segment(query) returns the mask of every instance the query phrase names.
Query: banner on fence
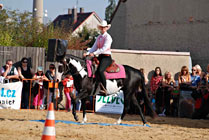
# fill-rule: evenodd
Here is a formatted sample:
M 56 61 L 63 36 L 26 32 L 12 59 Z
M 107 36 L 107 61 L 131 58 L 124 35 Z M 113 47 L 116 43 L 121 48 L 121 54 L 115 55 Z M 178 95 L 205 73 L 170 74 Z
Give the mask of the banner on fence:
M 98 112 L 105 113 L 118 114 L 122 114 L 124 105 L 124 96 L 122 91 L 121 91 L 116 94 L 111 95 L 107 96 L 101 96 L 97 95 L 96 98 L 96 102 L 95 111 Z
M 0 84 L 0 109 L 8 108 L 15 109 L 20 109 L 21 98 L 22 88 L 23 85 L 22 82 L 16 82 L 12 83 Z

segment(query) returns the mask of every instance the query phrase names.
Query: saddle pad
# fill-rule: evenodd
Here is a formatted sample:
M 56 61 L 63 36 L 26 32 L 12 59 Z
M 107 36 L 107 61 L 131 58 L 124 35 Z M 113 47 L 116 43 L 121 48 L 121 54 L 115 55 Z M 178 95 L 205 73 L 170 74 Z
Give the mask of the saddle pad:
M 120 71 L 116 73 L 109 73 L 105 72 L 106 79 L 115 79 L 126 78 L 125 70 L 123 65 L 118 64 L 118 65 L 120 69 Z M 88 77 L 92 77 L 92 72 L 91 68 L 92 62 L 90 60 L 86 60 L 88 75 Z

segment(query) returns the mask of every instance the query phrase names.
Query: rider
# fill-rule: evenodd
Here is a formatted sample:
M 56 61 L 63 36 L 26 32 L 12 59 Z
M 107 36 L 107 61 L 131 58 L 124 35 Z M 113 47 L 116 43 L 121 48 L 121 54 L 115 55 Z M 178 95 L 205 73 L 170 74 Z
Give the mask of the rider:
M 112 63 L 111 52 L 110 48 L 111 48 L 112 41 L 112 37 L 107 33 L 107 31 L 111 26 L 110 24 L 106 24 L 108 23 L 104 20 L 97 26 L 101 33 L 97 38 L 94 44 L 90 50 L 86 53 L 84 53 L 84 56 L 85 58 L 88 54 L 90 56 L 99 55 L 98 60 L 99 58 L 99 65 L 97 70 L 98 76 L 99 74 L 100 82 L 101 82 L 103 86 L 101 87 L 105 90 L 103 91 L 105 94 L 107 93 L 106 88 L 106 78 L 104 74 L 104 72 L 108 66 Z

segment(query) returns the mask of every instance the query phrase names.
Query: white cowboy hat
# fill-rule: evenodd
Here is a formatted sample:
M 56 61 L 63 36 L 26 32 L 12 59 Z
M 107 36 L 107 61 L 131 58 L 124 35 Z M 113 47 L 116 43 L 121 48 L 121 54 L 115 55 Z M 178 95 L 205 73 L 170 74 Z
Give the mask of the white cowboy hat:
M 100 30 L 100 27 L 108 27 L 108 30 L 111 26 L 111 24 L 107 24 L 107 21 L 104 20 L 99 24 L 97 26 Z

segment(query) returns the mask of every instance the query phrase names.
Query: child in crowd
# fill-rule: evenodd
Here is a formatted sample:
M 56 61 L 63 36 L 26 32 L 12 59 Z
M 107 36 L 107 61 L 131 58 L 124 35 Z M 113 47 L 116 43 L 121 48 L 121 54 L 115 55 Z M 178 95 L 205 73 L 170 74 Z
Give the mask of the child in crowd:
M 64 92 L 66 96 L 66 110 L 69 111 L 71 110 L 71 98 L 73 95 L 73 93 L 74 89 L 73 91 L 74 87 L 73 82 L 73 78 L 70 72 L 69 71 L 66 75 L 66 76 L 62 82 L 63 82 L 64 90 Z
M 44 95 L 43 83 L 44 79 L 45 81 L 49 79 L 44 75 L 43 70 L 43 69 L 40 65 L 37 70 L 37 74 L 36 72 L 35 75 L 34 74 L 33 79 L 37 80 L 35 82 L 35 87 L 34 85 L 35 91 L 35 95 L 36 95 L 33 101 L 33 106 L 34 104 L 35 109 L 39 109 L 41 104 L 42 104 L 43 95 Z

